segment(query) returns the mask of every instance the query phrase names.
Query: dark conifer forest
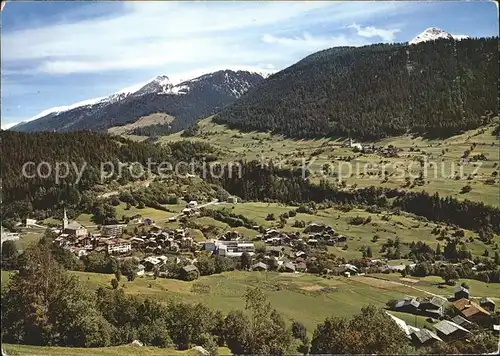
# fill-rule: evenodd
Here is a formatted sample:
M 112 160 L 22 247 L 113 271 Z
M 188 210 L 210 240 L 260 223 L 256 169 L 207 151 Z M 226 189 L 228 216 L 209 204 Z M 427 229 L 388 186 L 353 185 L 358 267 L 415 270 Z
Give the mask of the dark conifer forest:
M 84 192 L 97 185 L 116 179 L 122 184 L 138 179 L 148 179 L 146 174 L 138 178 L 131 175 L 129 169 L 122 169 L 121 174 L 118 168 L 120 162 L 128 164 L 138 162 L 146 169 L 149 161 L 157 164 L 150 167 L 153 175 L 161 162 L 168 162 L 173 165 L 180 161 L 189 162 L 193 159 L 210 156 L 212 149 L 208 144 L 192 142 L 178 142 L 163 146 L 145 142 L 136 142 L 120 137 L 94 132 L 53 133 L 49 132 L 25 133 L 10 131 L 1 131 L 2 152 L 1 169 L 2 174 L 3 212 L 4 219 L 11 216 L 25 217 L 32 211 L 47 210 L 64 205 L 77 208 L 84 205 Z M 68 163 L 69 171 L 66 177 L 56 182 L 56 165 L 59 161 L 59 164 Z M 103 182 L 101 178 L 101 163 L 107 169 L 113 166 L 114 174 Z M 35 162 L 25 168 L 30 178 L 23 175 L 23 165 L 27 162 Z M 75 167 L 79 171 L 83 171 L 81 179 L 77 179 Z M 40 165 L 40 174 L 36 172 L 36 168 L 43 161 L 49 165 Z M 60 176 L 65 175 L 65 167 L 60 166 Z
M 365 139 L 376 139 L 387 136 L 402 134 L 409 131 L 436 137 L 448 136 L 483 125 L 497 111 L 498 77 L 498 38 L 481 38 L 458 41 L 440 40 L 421 43 L 416 45 L 396 44 L 380 44 L 356 48 L 340 47 L 320 51 L 305 58 L 294 65 L 270 77 L 260 86 L 250 91 L 232 105 L 226 108 L 215 117 L 215 121 L 237 129 L 271 131 L 292 137 L 349 136 Z

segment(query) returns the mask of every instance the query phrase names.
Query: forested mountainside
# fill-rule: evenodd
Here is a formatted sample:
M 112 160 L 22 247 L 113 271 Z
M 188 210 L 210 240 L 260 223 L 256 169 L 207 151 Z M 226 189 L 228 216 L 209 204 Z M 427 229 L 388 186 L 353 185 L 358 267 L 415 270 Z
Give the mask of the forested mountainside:
M 199 118 L 208 116 L 217 112 L 225 106 L 233 102 L 249 89 L 261 83 L 264 79 L 260 74 L 243 71 L 236 71 L 226 70 L 204 75 L 173 86 L 166 76 L 159 76 L 136 92 L 114 95 L 94 103 L 76 107 L 60 112 L 56 111 L 38 119 L 21 124 L 12 129 L 25 132 L 44 131 L 69 132 L 82 130 L 103 131 L 110 127 L 119 126 L 134 122 L 141 117 L 156 113 L 166 113 L 176 118 L 169 126 L 169 132 L 177 132 L 189 126 Z
M 398 44 L 380 44 L 355 48 L 343 47 L 329 49 L 312 54 L 290 67 L 271 76 L 258 88 L 251 91 L 215 116 L 214 121 L 242 130 L 268 130 L 294 137 L 309 137 L 347 135 L 364 139 L 375 139 L 410 131 L 438 137 L 452 135 L 461 131 L 481 126 L 497 109 L 498 71 L 498 38 L 480 38 L 457 41 L 444 39 L 420 43 L 416 45 Z
M 140 162 L 146 171 L 149 158 L 152 163 L 151 170 L 154 175 L 160 162 L 168 162 L 174 165 L 180 161 L 189 162 L 193 159 L 211 157 L 213 150 L 209 144 L 183 141 L 162 146 L 146 142 L 136 142 L 102 133 L 88 132 L 56 133 L 48 132 L 26 133 L 7 131 L 1 131 L 2 153 L 1 167 L 2 179 L 3 217 L 24 217 L 32 211 L 50 210 L 63 204 L 69 207 L 80 207 L 86 205 L 86 191 L 101 183 L 101 163 L 113 162 L 103 167 L 107 170 L 113 165 L 114 175 L 105 179 L 104 183 L 115 180 L 122 184 L 138 179 L 147 179 L 146 175 L 140 177 L 138 171 L 134 178 L 127 166 L 119 172 L 118 162 L 132 163 Z M 56 182 L 56 165 L 59 161 L 59 175 L 64 177 L 66 169 L 62 164 L 67 163 L 69 168 L 68 176 Z M 24 162 L 35 162 L 26 167 L 26 172 L 34 178 L 23 177 Z M 40 174 L 36 174 L 36 169 L 42 161 L 49 163 L 40 165 Z M 83 172 L 78 180 L 78 172 Z

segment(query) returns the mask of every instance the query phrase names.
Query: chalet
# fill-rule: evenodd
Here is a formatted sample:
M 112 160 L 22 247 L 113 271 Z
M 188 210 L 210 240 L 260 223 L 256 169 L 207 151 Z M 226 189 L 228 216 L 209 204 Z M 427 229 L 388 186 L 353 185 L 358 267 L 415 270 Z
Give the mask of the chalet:
M 229 196 L 227 199 L 227 203 L 233 204 L 237 204 L 238 200 L 239 199 L 235 196 Z
M 307 254 L 303 251 L 297 251 L 295 254 L 296 257 L 299 258 L 297 257 L 307 258 Z
M 199 271 L 197 267 L 195 265 L 191 264 L 192 265 L 183 266 L 180 272 L 181 276 L 181 278 L 188 281 L 196 279 L 199 277 Z
M 283 272 L 295 272 L 296 268 L 295 265 L 289 262 L 285 262 L 287 263 L 283 263 L 279 268 L 280 271 Z
M 270 254 L 268 255 L 274 256 L 280 258 L 284 257 L 283 256 L 284 249 L 281 247 L 269 247 L 265 250 Z
M 424 315 L 432 317 L 437 319 L 443 315 L 443 306 L 446 302 L 446 300 L 442 298 L 438 297 L 432 297 L 432 298 L 421 301 L 418 308 L 421 312 L 420 313 Z
M 416 347 L 423 346 L 429 346 L 435 343 L 436 342 L 442 342 L 443 340 L 437 335 L 433 332 L 429 330 L 423 328 L 412 332 L 411 335 L 412 342 Z
M 261 262 L 259 262 L 250 267 L 252 270 L 257 271 L 265 271 L 269 268 L 268 267 L 265 263 Z
M 359 273 L 359 269 L 355 266 L 351 264 L 343 264 L 339 266 L 340 272 L 346 272 L 346 271 L 350 273 L 351 274 L 355 274 Z
M 455 300 L 458 300 L 463 298 L 465 299 L 469 299 L 470 297 L 470 293 L 468 289 L 463 287 L 464 286 L 457 286 L 454 290 L 454 294 Z
M 182 210 L 182 214 L 186 216 L 190 216 L 194 215 L 194 210 L 191 208 L 186 208 Z
M 170 260 L 169 259 L 167 256 L 162 255 L 160 256 L 155 257 L 162 262 L 161 263 L 165 264 L 166 263 Z
M 470 321 L 481 325 L 488 326 L 491 322 L 490 312 L 489 312 L 479 305 L 467 299 L 463 298 L 453 302 L 453 306 L 459 311 L 460 315 Z
M 143 276 L 145 273 L 145 266 L 141 264 L 140 263 L 137 267 L 137 273 L 136 271 L 137 276 Z
M 160 266 L 162 262 L 161 261 L 161 260 L 155 257 L 150 257 L 152 256 L 145 258 L 141 263 L 145 268 L 148 272 L 157 266 Z
M 168 222 L 173 222 L 177 221 L 177 218 L 175 217 L 170 217 L 169 219 L 168 217 Z
M 415 297 L 409 297 L 402 300 L 398 301 L 394 307 L 394 310 L 397 311 L 405 312 L 414 314 L 418 314 L 420 304 Z
M 318 240 L 316 239 L 308 239 L 307 244 L 312 245 L 314 246 L 318 244 Z
M 460 315 L 455 315 L 457 316 L 453 317 L 451 321 L 465 328 L 470 328 L 468 327 L 472 326 L 472 322 L 471 322 Z
M 103 225 L 101 228 L 101 232 L 103 236 L 105 236 L 109 238 L 113 238 L 121 236 L 123 232 L 123 225 Z
M 471 334 L 468 330 L 461 326 L 453 322 L 447 320 L 443 320 L 433 325 L 439 337 L 445 341 L 448 341 L 457 339 L 461 339 L 465 338 Z
M 272 237 L 267 239 L 266 238 L 265 243 L 268 244 L 277 246 L 281 244 L 282 240 L 280 237 Z
M 187 208 L 196 208 L 198 205 L 197 201 L 190 201 L 189 203 L 188 201 Z
M 480 300 L 480 306 L 489 312 L 492 313 L 495 311 L 496 303 L 490 298 L 485 297 Z
M 183 248 L 189 248 L 193 247 L 193 238 L 189 237 L 183 237 L 180 241 L 180 247 Z
M 306 263 L 302 262 L 298 263 L 295 264 L 296 270 L 296 271 L 305 272 L 307 270 L 307 266 Z
M 111 239 L 107 240 L 104 242 L 106 246 L 106 250 L 108 254 L 113 254 L 118 253 L 120 254 L 130 252 L 132 249 L 130 241 L 125 240 L 117 238 L 115 239 Z
M 78 237 L 76 240 L 76 245 L 82 247 L 87 247 L 87 249 L 92 249 L 92 239 L 91 237 L 87 235 L 85 235 Z
M 466 259 L 461 262 L 461 263 L 463 266 L 467 266 L 467 267 L 471 268 L 475 266 L 475 264 L 472 260 L 468 259 Z
M 305 232 L 310 233 L 317 233 L 321 232 L 325 230 L 325 225 L 314 223 L 310 223 L 312 224 L 309 224 L 305 231 Z

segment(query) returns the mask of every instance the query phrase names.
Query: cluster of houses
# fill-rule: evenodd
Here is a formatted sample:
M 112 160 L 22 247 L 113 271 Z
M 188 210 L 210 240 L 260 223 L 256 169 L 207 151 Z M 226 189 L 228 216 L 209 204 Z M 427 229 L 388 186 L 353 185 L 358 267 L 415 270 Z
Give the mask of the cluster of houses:
M 141 250 L 147 253 L 156 253 L 164 251 L 178 252 L 179 250 L 192 248 L 194 244 L 193 238 L 187 235 L 185 229 L 165 230 L 157 228 L 150 230 L 147 234 L 129 239 L 125 239 L 121 238 L 123 233 L 124 225 L 103 225 L 98 233 L 89 234 L 88 230 L 79 223 L 75 221 L 69 222 L 65 210 L 63 221 L 63 225 L 61 230 L 56 230 L 59 234 L 55 241 L 61 247 L 66 248 L 80 257 L 92 251 L 101 252 L 105 252 L 110 255 L 118 255 L 127 254 L 135 250 Z
M 449 303 L 448 299 L 436 296 L 420 300 L 414 297 L 407 297 L 398 301 L 392 309 L 395 311 L 403 312 L 430 317 L 439 321 L 432 325 L 434 330 L 424 329 L 419 329 L 407 324 L 402 320 L 388 313 L 413 342 L 417 346 L 428 346 L 437 341 L 446 342 L 459 339 L 465 339 L 473 334 L 472 330 L 477 326 L 488 329 L 492 328 L 498 331 L 498 327 L 493 316 L 496 306 L 494 301 L 490 298 L 481 298 L 477 303 L 471 299 L 469 290 L 462 286 L 457 286 L 454 291 L 454 297 L 449 299 L 456 315 L 452 318 L 445 315 L 444 308 Z
M 330 225 L 311 223 L 305 228 L 304 232 L 307 236 L 303 236 L 298 232 L 285 232 L 275 229 L 268 229 L 260 236 L 257 238 L 262 240 L 267 244 L 277 246 L 281 245 L 293 247 L 297 241 L 303 241 L 312 247 L 316 246 L 320 243 L 333 246 L 337 246 L 341 247 L 346 245 L 347 237 L 337 233 Z

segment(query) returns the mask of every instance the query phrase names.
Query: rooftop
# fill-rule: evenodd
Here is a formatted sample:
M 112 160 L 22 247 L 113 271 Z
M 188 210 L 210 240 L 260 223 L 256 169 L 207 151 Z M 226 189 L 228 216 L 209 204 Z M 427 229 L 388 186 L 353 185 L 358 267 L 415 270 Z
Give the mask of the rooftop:
M 470 333 L 468 330 L 461 326 L 453 322 L 446 320 L 442 320 L 434 325 L 434 328 L 444 334 L 447 335 L 453 334 L 454 332 L 461 331 L 468 333 Z
M 440 337 L 431 331 L 423 328 L 413 332 L 411 333 L 418 339 L 421 344 L 423 344 L 429 340 L 433 339 L 439 341 L 443 341 Z

